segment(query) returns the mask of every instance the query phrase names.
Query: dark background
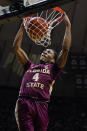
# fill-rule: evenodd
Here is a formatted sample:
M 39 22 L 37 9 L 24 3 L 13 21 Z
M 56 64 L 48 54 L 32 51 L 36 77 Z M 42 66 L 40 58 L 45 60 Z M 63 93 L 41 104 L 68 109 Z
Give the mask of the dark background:
M 72 44 L 67 61 L 67 63 L 60 76 L 56 81 L 55 85 L 54 86 L 51 98 L 51 101 L 49 105 L 49 115 L 51 119 L 48 130 L 50 131 L 54 130 L 55 131 L 86 131 L 87 129 L 87 111 L 86 107 L 87 99 L 87 0 L 78 0 L 74 1 L 69 3 L 70 4 L 61 5 L 61 8 L 66 12 L 70 19 L 72 26 Z M 14 111 L 15 105 L 20 87 L 20 84 L 22 79 L 23 73 L 23 69 L 19 63 L 17 61 L 12 49 L 13 41 L 21 23 L 21 19 L 16 21 L 5 24 L 0 25 L 0 104 L 0 122 L 0 127 L 1 131 L 13 131 L 17 130 L 17 128 L 14 115 Z M 41 53 L 43 49 L 43 47 L 35 45 L 28 37 L 24 31 L 23 43 L 22 41 L 22 47 L 28 55 L 30 59 L 36 63 L 36 65 L 39 61 L 39 58 Z M 53 30 L 51 36 L 52 39 L 52 43 L 51 48 L 55 49 L 58 53 L 61 49 L 65 28 L 63 21 L 62 23 Z M 1 10 L 6 7 L 0 7 Z

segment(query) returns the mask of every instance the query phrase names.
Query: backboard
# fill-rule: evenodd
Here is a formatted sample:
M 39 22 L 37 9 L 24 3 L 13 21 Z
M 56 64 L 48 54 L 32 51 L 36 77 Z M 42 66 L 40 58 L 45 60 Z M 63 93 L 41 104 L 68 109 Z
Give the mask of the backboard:
M 4 6 L 4 9 L 0 8 L 0 24 L 6 24 L 4 23 L 9 22 L 23 18 L 30 15 L 34 13 L 40 12 L 40 11 L 49 9 L 54 7 L 57 6 L 63 5 L 69 3 L 73 1 L 76 1 L 74 0 L 15 0 L 13 5 L 11 5 L 5 8 Z
M 23 2 L 25 7 L 26 7 L 37 4 L 48 0 L 24 0 L 24 2 Z

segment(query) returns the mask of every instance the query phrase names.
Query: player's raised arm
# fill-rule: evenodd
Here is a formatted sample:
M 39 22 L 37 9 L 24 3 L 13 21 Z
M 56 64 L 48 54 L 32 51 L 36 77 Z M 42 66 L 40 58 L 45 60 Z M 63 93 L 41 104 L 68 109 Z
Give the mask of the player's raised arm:
M 57 64 L 58 62 L 58 67 L 63 68 L 65 66 L 67 59 L 68 53 L 70 49 L 71 43 L 71 24 L 69 19 L 67 15 L 66 16 L 66 12 L 64 18 L 64 22 L 66 26 L 66 28 L 65 33 L 62 46 L 62 50 L 60 51 L 60 55 L 59 53 Z
M 22 23 L 21 25 L 14 40 L 13 47 L 13 49 L 19 62 L 23 65 L 25 65 L 28 61 L 29 60 L 27 55 L 23 50 L 21 47 L 22 37 L 23 37 L 24 27 Z

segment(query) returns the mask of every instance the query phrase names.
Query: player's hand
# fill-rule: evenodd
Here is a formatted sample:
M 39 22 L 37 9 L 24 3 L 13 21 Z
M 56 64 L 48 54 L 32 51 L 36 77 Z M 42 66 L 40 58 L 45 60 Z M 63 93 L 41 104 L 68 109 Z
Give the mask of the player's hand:
M 69 19 L 66 13 L 64 11 L 64 19 L 63 17 L 64 22 L 66 25 L 67 26 L 71 26 L 71 24 Z

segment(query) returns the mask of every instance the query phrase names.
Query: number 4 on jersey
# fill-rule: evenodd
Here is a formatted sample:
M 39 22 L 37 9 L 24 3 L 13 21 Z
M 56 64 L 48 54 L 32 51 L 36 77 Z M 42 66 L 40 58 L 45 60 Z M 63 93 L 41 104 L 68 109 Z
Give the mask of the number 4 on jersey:
M 36 73 L 33 77 L 32 79 L 35 81 L 38 81 L 39 79 L 39 73 Z

